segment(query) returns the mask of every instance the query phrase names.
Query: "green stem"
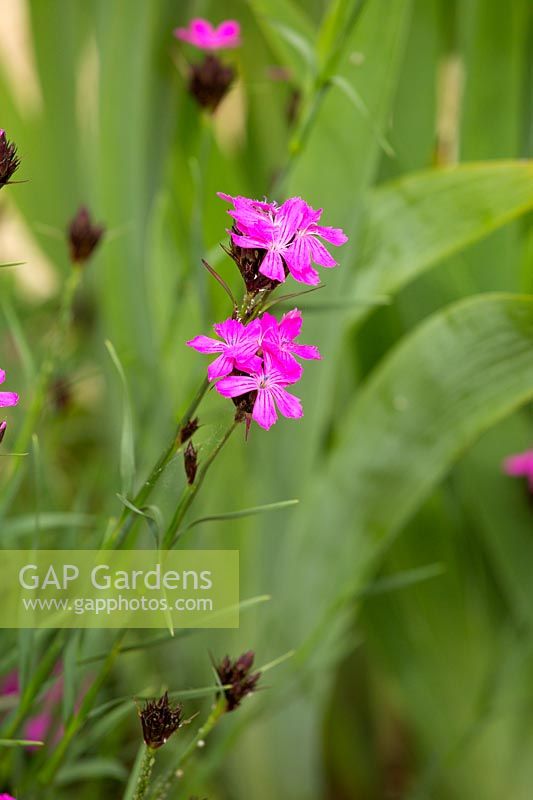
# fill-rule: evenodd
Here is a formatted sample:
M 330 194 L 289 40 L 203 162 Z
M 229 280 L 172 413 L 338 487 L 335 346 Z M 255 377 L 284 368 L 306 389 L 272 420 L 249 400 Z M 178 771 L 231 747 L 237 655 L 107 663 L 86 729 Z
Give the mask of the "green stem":
M 54 340 L 44 361 L 34 389 L 30 406 L 22 425 L 14 446 L 14 451 L 18 453 L 25 452 L 38 425 L 43 408 L 46 402 L 50 379 L 54 372 L 68 334 L 71 318 L 73 300 L 81 279 L 82 271 L 80 267 L 74 265 L 64 285 L 59 312 L 59 323 Z M 0 510 L 4 514 L 9 507 L 18 489 L 20 471 L 23 465 L 23 459 L 17 458 L 11 460 L 6 475 L 6 484 L 2 494 Z
M 72 716 L 58 745 L 41 771 L 39 777 L 42 783 L 47 784 L 52 782 L 72 741 L 84 723 L 93 705 L 97 695 L 110 672 L 121 650 L 120 646 L 127 631 L 122 630 L 117 635 L 113 646 L 108 656 L 102 665 L 99 672 L 91 686 L 85 695 L 76 713 Z
M 132 501 L 133 505 L 137 508 L 142 508 L 145 504 L 165 469 L 173 458 L 180 446 L 180 433 L 182 429 L 192 418 L 209 387 L 209 382 L 206 377 L 199 387 L 190 404 L 181 418 L 170 442 L 152 469 L 148 477 Z M 125 506 L 115 526 L 107 536 L 103 544 L 103 549 L 113 549 L 121 546 L 130 531 L 137 520 L 137 515 Z
M 179 527 L 185 515 L 201 487 L 207 473 L 211 465 L 224 446 L 239 423 L 234 419 L 231 424 L 227 429 L 211 451 L 199 470 L 194 483 L 187 485 L 177 506 L 171 521 L 163 538 L 162 545 L 162 549 L 171 549 L 175 543 Z
M 155 761 L 156 750 L 155 750 L 145 745 L 144 754 L 142 760 L 135 790 L 133 797 L 133 800 L 144 800 L 148 790 Z
M 227 709 L 227 704 L 223 694 L 217 701 L 206 721 L 200 728 L 196 735 L 184 751 L 175 765 L 163 775 L 156 784 L 152 796 L 154 800 L 167 800 L 174 783 L 178 782 L 183 775 L 183 769 L 196 751 L 203 746 L 207 737 L 212 731 L 223 716 Z

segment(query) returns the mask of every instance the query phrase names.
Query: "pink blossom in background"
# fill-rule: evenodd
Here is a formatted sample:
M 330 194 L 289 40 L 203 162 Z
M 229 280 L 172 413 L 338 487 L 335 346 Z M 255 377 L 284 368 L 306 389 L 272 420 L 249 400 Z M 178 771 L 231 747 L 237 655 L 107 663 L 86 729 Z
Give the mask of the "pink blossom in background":
M 37 742 L 44 741 L 54 726 L 56 708 L 60 701 L 63 693 L 63 679 L 61 674 L 62 668 L 61 664 L 57 664 L 53 671 L 56 679 L 46 693 L 42 702 L 41 710 L 27 721 L 24 728 L 24 738 Z M 0 687 L 0 696 L 19 695 L 20 689 L 17 670 L 12 670 L 5 678 Z M 61 737 L 62 728 L 55 733 L 54 742 Z M 29 745 L 25 748 L 31 751 L 39 748 Z
M 17 800 L 10 795 L 5 793 L 4 793 L 2 794 L 0 794 L 0 800 Z
M 513 477 L 522 477 L 527 478 L 529 488 L 533 493 L 533 449 L 520 454 L 519 454 L 508 457 L 504 462 L 503 467 L 506 474 Z
M 223 22 L 216 28 L 207 20 L 200 18 L 194 18 L 189 24 L 187 28 L 179 28 L 175 29 L 174 34 L 177 38 L 203 50 L 213 50 L 238 47 L 240 44 L 240 26 L 238 22 L 233 20 L 228 20 Z
M 319 273 L 311 266 L 313 262 L 327 268 L 335 267 L 337 263 L 318 237 L 337 247 L 348 241 L 342 229 L 319 225 L 322 209 L 315 210 L 299 197 L 288 198 L 281 206 L 239 197 L 234 198 L 218 193 L 221 198 L 233 202 L 234 208 L 228 212 L 234 219 L 238 230 L 231 230 L 232 241 L 241 248 L 266 250 L 265 256 L 259 268 L 259 272 L 274 281 L 285 282 L 287 268 L 297 282 L 313 285 L 320 283 Z
M 305 359 L 322 359 L 317 347 L 310 345 L 304 345 L 296 343 L 296 339 L 300 334 L 302 326 L 302 314 L 298 309 L 294 309 L 283 316 L 280 322 L 272 315 L 264 312 L 260 320 L 262 328 L 262 350 L 270 356 L 273 366 L 284 375 L 298 379 L 302 376 L 302 368 L 294 356 Z
M 216 384 L 217 391 L 224 397 L 233 398 L 242 396 L 252 392 L 257 392 L 252 411 L 252 419 L 267 431 L 278 419 L 276 407 L 282 415 L 288 418 L 301 418 L 303 414 L 301 403 L 299 399 L 286 391 L 286 386 L 294 383 L 295 379 L 291 380 L 277 370 L 267 356 L 265 356 L 264 364 L 260 371 L 252 373 L 248 376 L 233 376 L 225 377 Z
M 246 326 L 236 320 L 230 319 L 213 326 L 215 331 L 223 341 L 200 335 L 187 342 L 187 345 L 202 353 L 214 354 L 220 353 L 219 357 L 208 367 L 208 379 L 212 380 L 229 375 L 235 367 L 240 370 L 260 370 L 261 362 L 256 354 L 260 344 L 261 326 L 258 320 L 252 322 Z
M 5 407 L 17 405 L 19 401 L 19 394 L 12 392 L 0 392 L 0 407 Z M 0 384 L 4 383 L 6 376 L 5 371 L 0 369 Z

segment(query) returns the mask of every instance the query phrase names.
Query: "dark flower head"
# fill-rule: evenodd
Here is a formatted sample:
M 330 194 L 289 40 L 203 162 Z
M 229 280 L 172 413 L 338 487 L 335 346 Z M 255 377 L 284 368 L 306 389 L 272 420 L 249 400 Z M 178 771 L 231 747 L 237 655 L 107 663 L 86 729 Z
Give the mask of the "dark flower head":
M 105 231 L 104 226 L 93 225 L 88 209 L 82 205 L 72 220 L 67 231 L 70 250 L 70 256 L 73 263 L 78 264 L 82 264 L 88 260 L 97 246 Z
M 20 160 L 17 155 L 17 150 L 16 145 L 8 140 L 4 130 L 0 128 L 0 189 L 8 183 L 20 164 Z
M 153 749 L 157 749 L 164 745 L 170 737 L 177 729 L 181 727 L 183 720 L 181 703 L 171 707 L 168 697 L 168 692 L 166 692 L 158 701 L 147 701 L 143 709 L 139 711 L 139 716 L 141 720 L 144 741 L 147 746 Z
M 5 434 L 7 426 L 7 422 L 5 420 L 0 422 L 0 443 L 3 441 Z
M 230 238 L 230 245 L 226 252 L 232 258 L 240 272 L 245 284 L 247 291 L 251 294 L 256 294 L 261 291 L 271 291 L 281 284 L 280 283 L 260 273 L 259 269 L 266 254 L 266 250 L 255 248 L 242 248 Z M 241 231 L 234 225 L 231 230 L 238 235 Z
M 223 690 L 227 704 L 227 711 L 231 711 L 237 708 L 240 704 L 244 697 L 254 692 L 261 675 L 260 672 L 251 673 L 255 655 L 252 651 L 248 651 L 232 662 L 228 655 L 215 667 L 218 677 L 222 685 L 228 687 Z
M 230 66 L 225 64 L 216 56 L 210 53 L 198 64 L 192 65 L 190 69 L 189 91 L 201 107 L 214 112 L 228 91 L 235 78 L 235 70 Z
M 195 479 L 198 465 L 197 458 L 197 451 L 192 442 L 190 440 L 184 454 L 184 466 L 188 484 L 192 485 Z

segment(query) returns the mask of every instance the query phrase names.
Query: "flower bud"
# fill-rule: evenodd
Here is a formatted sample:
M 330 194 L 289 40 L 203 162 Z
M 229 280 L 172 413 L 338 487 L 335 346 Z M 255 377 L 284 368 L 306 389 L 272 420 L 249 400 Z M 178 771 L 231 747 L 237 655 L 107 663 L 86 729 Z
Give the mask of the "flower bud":
M 190 440 L 184 454 L 184 466 L 188 484 L 192 485 L 195 479 L 198 465 L 197 460 L 197 451 L 192 442 Z
M 225 64 L 216 56 L 208 53 L 199 64 L 192 65 L 190 69 L 189 86 L 189 91 L 201 107 L 214 112 L 227 93 L 235 78 L 235 70 L 230 66 Z
M 232 711 L 240 705 L 245 696 L 254 692 L 257 684 L 261 676 L 260 672 L 250 674 L 253 664 L 255 656 L 254 651 L 248 651 L 239 657 L 237 660 L 233 661 L 227 656 L 221 661 L 219 665 L 215 665 L 216 672 L 222 685 L 226 687 L 223 691 L 227 704 L 227 711 Z
M 93 225 L 88 209 L 82 205 L 72 220 L 67 230 L 71 261 L 75 264 L 84 264 L 91 256 L 103 235 L 105 230 L 103 226 Z

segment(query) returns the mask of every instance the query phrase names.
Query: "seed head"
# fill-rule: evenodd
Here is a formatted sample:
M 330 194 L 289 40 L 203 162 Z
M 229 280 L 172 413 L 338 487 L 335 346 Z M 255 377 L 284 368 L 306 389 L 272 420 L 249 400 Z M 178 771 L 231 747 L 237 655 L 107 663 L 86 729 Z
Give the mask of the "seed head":
M 230 66 L 225 64 L 216 56 L 210 53 L 205 56 L 204 60 L 197 64 L 191 66 L 189 81 L 189 91 L 201 107 L 214 112 L 227 93 L 235 78 L 235 70 Z
M 94 225 L 91 220 L 90 214 L 87 208 L 82 205 L 70 223 L 67 231 L 71 261 L 75 264 L 83 264 L 89 259 L 94 251 L 103 235 L 105 230 L 103 226 Z
M 182 726 L 183 718 L 183 710 L 181 704 L 173 706 L 169 703 L 168 692 L 166 692 L 158 701 L 147 701 L 143 709 L 139 711 L 139 715 L 141 722 L 144 741 L 147 746 L 153 749 L 157 749 L 164 745 L 173 733 Z
M 3 441 L 7 427 L 7 422 L 4 420 L 0 422 L 0 443 Z
M 194 418 L 187 421 L 185 425 L 180 429 L 179 436 L 179 444 L 183 444 L 188 441 L 197 430 L 199 426 L 198 417 L 194 417 Z
M 17 150 L 16 145 L 8 140 L 4 130 L 0 128 L 0 189 L 8 183 L 20 164 L 20 160 L 17 155 Z
M 221 684 L 228 687 L 223 690 L 227 703 L 227 710 L 232 711 L 238 707 L 245 696 L 254 692 L 257 684 L 261 676 L 261 672 L 251 673 L 255 655 L 253 651 L 249 651 L 241 655 L 236 661 L 231 661 L 227 655 L 215 668 Z

